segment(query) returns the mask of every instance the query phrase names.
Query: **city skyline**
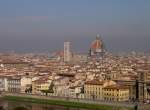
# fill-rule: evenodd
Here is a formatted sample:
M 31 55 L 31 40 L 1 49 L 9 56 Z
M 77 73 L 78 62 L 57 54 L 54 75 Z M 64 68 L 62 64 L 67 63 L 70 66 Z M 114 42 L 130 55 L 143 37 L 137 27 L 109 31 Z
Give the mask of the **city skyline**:
M 150 15 L 149 13 L 150 9 L 149 5 L 150 1 L 146 0 L 143 1 L 139 0 L 132 0 L 121 1 L 117 0 L 113 1 L 109 0 L 84 0 L 80 1 L 67 0 L 61 1 L 57 0 L 47 1 L 39 1 L 41 0 L 33 1 L 34 0 L 18 1 L 20 0 L 6 1 L 2 0 L 0 3 L 0 14 L 1 12 L 0 21 L 0 52 L 7 52 L 13 50 L 17 52 L 51 52 L 59 50 L 63 50 L 63 44 L 66 40 L 71 42 L 73 51 L 79 51 L 88 52 L 91 42 L 95 39 L 97 34 L 100 34 L 108 51 L 115 52 L 126 52 L 133 51 L 146 52 L 150 52 L 149 46 L 150 36 L 150 30 L 149 32 L 150 24 Z

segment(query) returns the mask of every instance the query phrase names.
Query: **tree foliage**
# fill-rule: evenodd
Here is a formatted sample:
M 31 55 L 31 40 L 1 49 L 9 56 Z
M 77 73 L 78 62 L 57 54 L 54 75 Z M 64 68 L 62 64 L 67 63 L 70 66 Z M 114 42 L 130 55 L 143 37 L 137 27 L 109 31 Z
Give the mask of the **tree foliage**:
M 41 90 L 41 92 L 46 94 L 47 95 L 49 93 L 54 93 L 53 86 L 54 88 L 54 85 L 52 81 L 51 83 L 48 90 Z

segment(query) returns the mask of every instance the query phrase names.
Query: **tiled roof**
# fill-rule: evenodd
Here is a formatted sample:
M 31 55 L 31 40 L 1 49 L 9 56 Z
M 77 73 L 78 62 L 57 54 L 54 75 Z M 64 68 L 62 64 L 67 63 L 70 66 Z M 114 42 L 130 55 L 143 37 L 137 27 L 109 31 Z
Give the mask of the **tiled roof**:
M 91 49 L 102 49 L 102 42 L 98 36 L 96 39 L 96 40 L 93 41 L 91 45 Z
M 128 89 L 128 87 L 123 85 L 121 85 L 115 84 L 117 85 L 112 85 L 104 87 L 103 89 Z
M 99 79 L 95 79 L 90 81 L 85 82 L 85 84 L 90 85 L 103 85 L 105 83 L 102 81 L 97 80 Z

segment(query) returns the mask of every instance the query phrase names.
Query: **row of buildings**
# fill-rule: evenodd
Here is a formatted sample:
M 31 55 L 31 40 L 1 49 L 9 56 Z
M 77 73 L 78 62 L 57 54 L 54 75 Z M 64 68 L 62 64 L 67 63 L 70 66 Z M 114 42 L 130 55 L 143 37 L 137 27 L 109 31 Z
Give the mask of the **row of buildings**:
M 57 96 L 62 97 L 77 98 L 81 98 L 95 100 L 115 101 L 128 101 L 129 99 L 129 88 L 126 86 L 119 85 L 115 82 L 110 80 L 102 81 L 95 79 L 90 81 L 86 81 L 83 85 L 77 86 L 70 86 L 70 87 L 66 84 L 64 83 L 68 82 L 68 78 L 64 79 L 59 81 L 56 81 L 59 79 L 53 80 L 52 76 L 48 75 L 45 76 L 38 77 L 20 76 L 6 76 L 0 77 L 0 91 L 3 92 L 20 93 L 33 94 L 42 95 Z M 54 78 L 58 77 L 60 76 L 57 76 Z M 71 76 L 69 76 L 69 77 L 73 77 Z
M 70 43 L 64 43 L 64 52 L 59 52 L 51 57 L 46 54 L 32 54 L 34 53 L 26 54 L 17 54 L 13 53 L 9 54 L 0 54 L 0 91 L 3 91 L 17 93 L 35 94 L 44 95 L 50 95 L 60 97 L 83 98 L 93 100 L 118 101 L 132 101 L 138 98 L 140 100 L 150 99 L 150 55 L 141 53 L 138 54 L 134 52 L 130 54 L 113 55 L 105 51 L 104 45 L 99 36 L 98 35 L 92 43 L 90 47 L 89 54 L 73 54 L 70 50 Z

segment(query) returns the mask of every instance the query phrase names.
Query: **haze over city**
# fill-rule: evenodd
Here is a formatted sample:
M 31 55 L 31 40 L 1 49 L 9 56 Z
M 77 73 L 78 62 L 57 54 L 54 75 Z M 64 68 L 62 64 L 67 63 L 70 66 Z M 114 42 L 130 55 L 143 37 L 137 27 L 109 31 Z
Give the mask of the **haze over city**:
M 25 1 L 18 0 L 14 0 L 10 1 L 6 0 L 1 0 L 0 3 L 0 52 L 7 52 L 13 50 L 17 52 L 38 52 L 53 51 L 63 49 L 63 41 L 70 41 L 72 45 L 72 49 L 75 51 L 80 51 L 87 52 L 89 48 L 91 42 L 95 38 L 97 34 L 100 34 L 105 45 L 107 49 L 112 52 L 126 52 L 131 51 L 150 52 L 150 42 L 150 12 L 150 0 L 126 0 L 122 1 L 118 0 L 44 0 L 23 0 Z
M 0 0 L 0 110 L 150 110 L 150 0 Z

